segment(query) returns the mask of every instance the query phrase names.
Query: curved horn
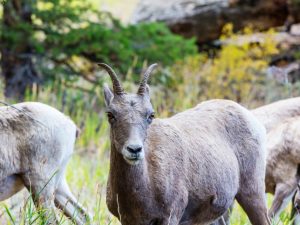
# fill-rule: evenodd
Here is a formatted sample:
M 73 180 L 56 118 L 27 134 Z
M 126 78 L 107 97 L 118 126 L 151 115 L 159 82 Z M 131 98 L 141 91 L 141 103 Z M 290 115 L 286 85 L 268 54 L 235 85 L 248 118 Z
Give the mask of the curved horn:
M 144 74 L 144 75 L 140 83 L 139 90 L 138 88 L 137 94 L 142 95 L 145 93 L 146 85 L 150 75 L 151 75 L 151 72 L 157 67 L 157 63 L 150 65 Z
M 113 85 L 113 90 L 115 94 L 120 95 L 124 94 L 124 91 L 116 74 L 112 68 L 108 65 L 104 63 L 98 63 L 98 67 L 99 66 L 105 69 L 108 73 L 112 81 Z

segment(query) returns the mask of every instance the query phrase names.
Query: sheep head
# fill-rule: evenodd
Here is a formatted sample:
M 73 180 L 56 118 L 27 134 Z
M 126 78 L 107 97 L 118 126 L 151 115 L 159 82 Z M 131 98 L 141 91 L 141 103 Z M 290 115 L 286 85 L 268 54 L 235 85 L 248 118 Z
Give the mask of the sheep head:
M 151 73 L 158 64 L 154 64 L 149 67 L 143 75 L 137 92 L 136 94 L 130 93 L 125 93 L 119 80 L 112 68 L 105 64 L 101 63 L 98 65 L 104 68 L 110 76 L 113 84 L 113 91 L 106 84 L 104 87 L 104 95 L 107 114 L 111 129 L 111 142 L 117 152 L 122 155 L 126 162 L 132 165 L 136 165 L 144 159 L 145 153 L 144 143 L 146 138 L 148 128 L 154 117 L 154 111 L 150 99 L 149 89 L 147 82 Z

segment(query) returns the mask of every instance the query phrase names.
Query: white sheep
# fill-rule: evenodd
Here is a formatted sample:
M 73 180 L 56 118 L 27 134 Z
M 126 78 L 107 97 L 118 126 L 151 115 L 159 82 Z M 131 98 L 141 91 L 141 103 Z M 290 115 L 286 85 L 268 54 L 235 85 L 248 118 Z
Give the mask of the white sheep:
M 76 136 L 76 126 L 70 119 L 56 109 L 41 103 L 26 102 L 10 106 L 0 107 L 0 202 L 10 197 L 25 187 L 32 193 L 33 200 L 37 208 L 44 209 L 40 211 L 50 224 L 57 224 L 54 212 L 54 205 L 62 209 L 66 216 L 70 217 L 78 224 L 83 224 L 90 218 L 85 211 L 78 203 L 76 199 L 71 192 L 65 178 L 65 170 L 67 163 L 72 155 Z

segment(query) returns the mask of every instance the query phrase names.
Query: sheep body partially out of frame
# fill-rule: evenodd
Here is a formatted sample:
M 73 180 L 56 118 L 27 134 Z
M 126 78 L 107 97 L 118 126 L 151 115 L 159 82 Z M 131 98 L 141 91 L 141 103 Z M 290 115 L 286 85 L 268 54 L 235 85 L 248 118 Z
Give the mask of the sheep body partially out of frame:
M 166 119 L 153 119 L 153 110 L 149 95 L 149 89 L 146 85 L 148 77 L 154 66 L 150 66 L 144 75 L 139 88 L 137 94 L 129 94 L 125 93 L 115 73 L 108 65 L 99 64 L 107 70 L 112 79 L 113 85 L 113 92 L 106 86 L 104 92 L 108 117 L 111 127 L 111 148 L 110 169 L 107 193 L 107 202 L 109 210 L 120 220 L 123 225 L 185 225 L 208 224 L 220 217 L 228 208 L 236 198 L 244 209 L 253 225 L 265 225 L 269 224 L 264 194 L 265 190 L 264 180 L 265 170 L 265 129 L 248 110 L 234 102 L 225 100 L 213 100 L 204 102 L 193 108 Z
M 267 129 L 267 160 L 265 182 L 266 188 L 266 192 L 274 195 L 272 205 L 269 211 L 269 215 L 277 220 L 280 213 L 286 206 L 290 199 L 291 199 L 297 188 L 297 183 L 299 179 L 300 151 L 300 97 L 285 99 L 263 106 L 257 108 L 251 111 L 254 115 Z M 293 218 L 299 222 L 299 216 Z
M 297 182 L 299 181 L 300 149 L 300 97 L 296 97 L 282 100 L 250 110 L 254 115 L 265 127 L 267 131 L 267 143 L 266 141 L 267 156 L 266 173 L 265 178 L 266 192 L 274 195 L 272 205 L 269 211 L 269 215 L 277 221 L 280 214 L 290 201 L 297 188 Z M 294 210 L 292 210 L 292 216 L 295 221 L 294 224 L 299 224 L 300 220 L 299 215 L 296 215 Z M 229 211 L 224 215 L 227 224 L 229 224 Z M 220 220 L 213 225 L 223 224 L 221 220 Z M 300 196 L 297 204 L 300 206 Z
M 258 120 L 265 126 L 267 133 L 277 126 L 278 125 L 288 119 L 295 117 L 300 116 L 300 97 L 295 97 L 297 98 L 291 98 L 282 100 L 266 105 L 257 108 L 252 110 L 251 111 Z
M 300 150 L 300 116 L 288 119 L 281 123 L 270 131 L 267 136 L 268 141 L 267 144 L 267 148 L 268 154 L 267 159 L 266 176 L 265 180 L 266 186 L 266 192 L 274 194 L 274 198 L 270 210 L 270 216 L 277 217 L 290 201 L 292 197 L 297 189 L 297 183 L 299 182 Z M 298 215 L 296 219 L 299 223 Z
M 66 215 L 71 218 L 79 224 L 84 224 L 89 216 L 79 204 L 71 192 L 65 178 L 65 168 L 73 152 L 77 129 L 75 124 L 67 117 L 56 109 L 41 103 L 27 102 L 10 106 L 0 107 L 0 201 L 7 199 L 25 187 L 31 192 L 35 204 L 49 224 L 56 224 L 57 222 L 54 211 L 54 205 L 63 210 Z

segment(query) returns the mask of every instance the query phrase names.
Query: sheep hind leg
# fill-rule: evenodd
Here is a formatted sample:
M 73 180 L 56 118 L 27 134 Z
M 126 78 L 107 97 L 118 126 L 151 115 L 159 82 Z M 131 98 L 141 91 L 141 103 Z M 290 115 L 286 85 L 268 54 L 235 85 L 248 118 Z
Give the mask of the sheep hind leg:
M 270 221 L 268 217 L 266 203 L 265 197 L 263 191 L 260 193 L 255 194 L 243 193 L 245 194 L 239 193 L 236 197 L 236 198 L 238 202 L 244 210 L 246 213 L 249 219 L 253 225 L 271 225 Z
M 42 178 L 36 176 L 25 175 L 27 176 L 23 176 L 24 185 L 28 190 L 31 194 L 34 203 L 37 209 L 41 219 L 43 222 L 43 224 L 55 225 L 59 224 L 55 214 L 54 196 L 55 186 L 53 181 L 51 180 L 46 180 Z
M 92 217 L 89 214 L 78 202 L 77 200 L 71 192 L 67 183 L 64 177 L 63 177 L 59 184 L 55 194 L 55 204 L 58 208 L 62 210 L 66 216 L 78 224 L 78 225 L 90 223 Z

